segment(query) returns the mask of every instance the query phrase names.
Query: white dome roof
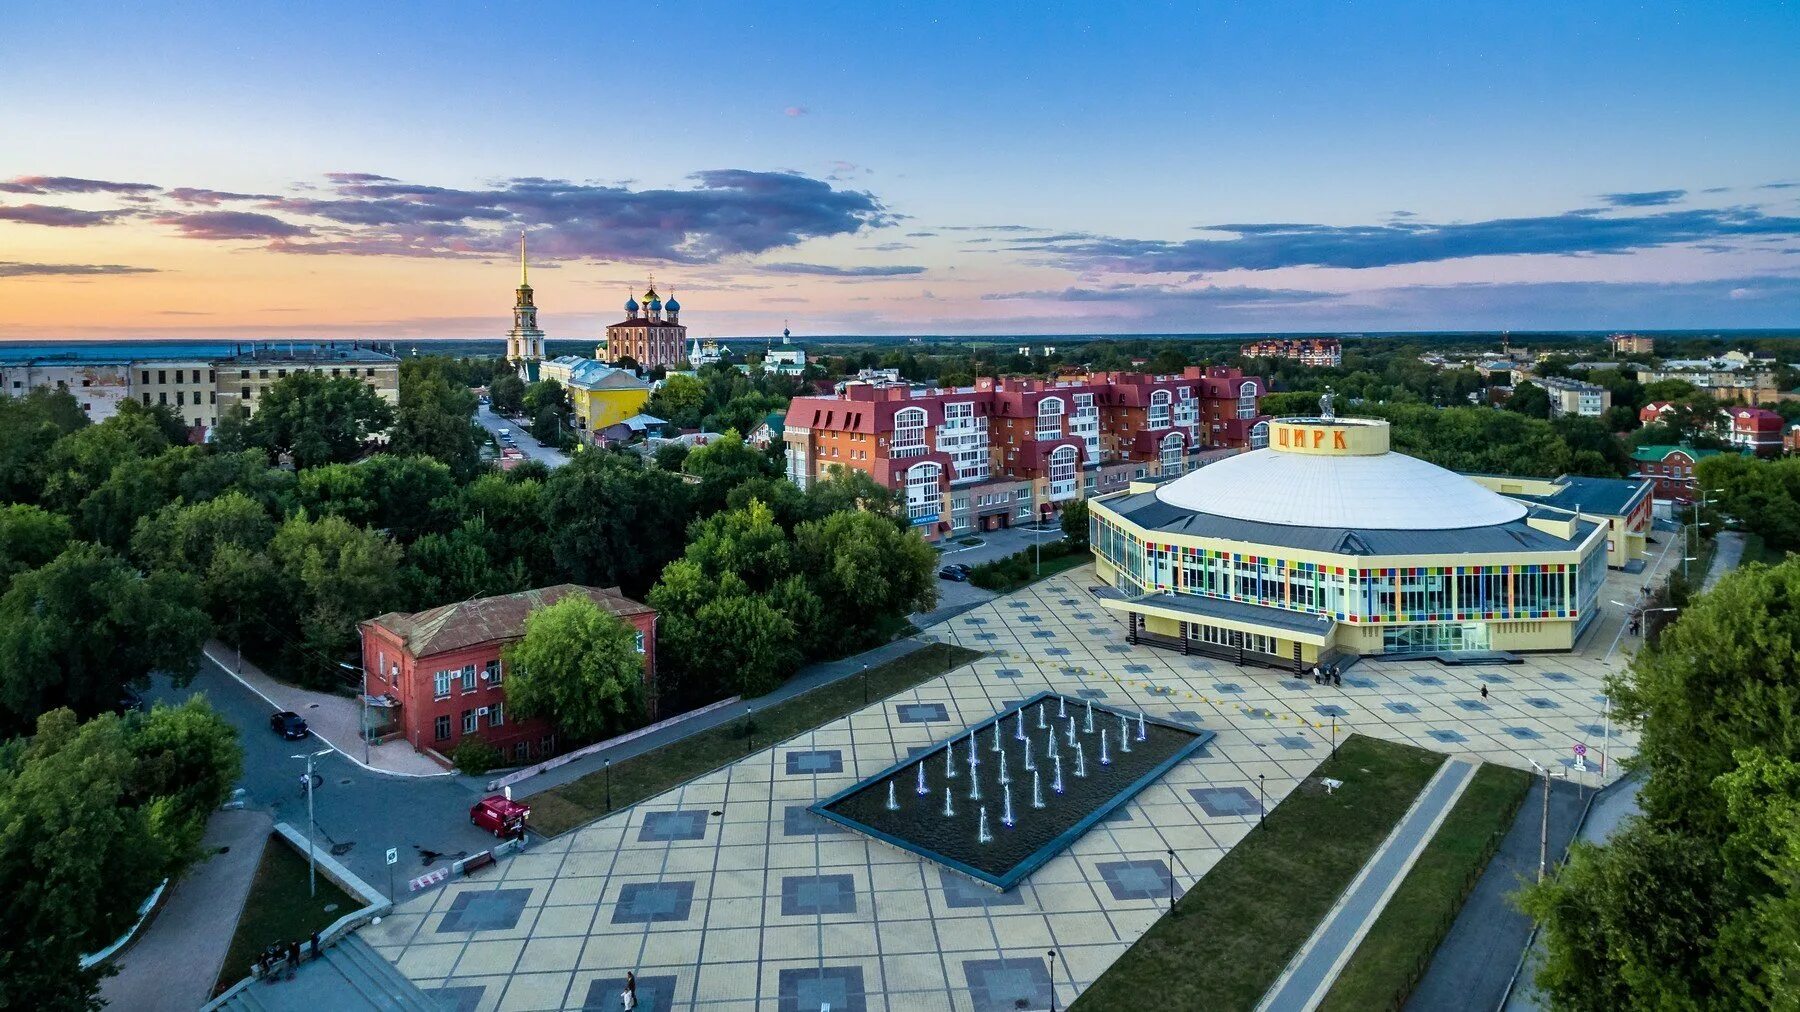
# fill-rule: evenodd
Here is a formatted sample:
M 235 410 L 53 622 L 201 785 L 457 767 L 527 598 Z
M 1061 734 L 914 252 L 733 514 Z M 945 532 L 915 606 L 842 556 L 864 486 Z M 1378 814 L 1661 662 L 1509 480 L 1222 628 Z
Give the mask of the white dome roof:
M 1156 498 L 1173 506 L 1228 518 L 1300 527 L 1388 530 L 1443 530 L 1493 526 L 1523 518 L 1526 507 L 1456 473 L 1418 459 L 1392 451 L 1371 455 L 1314 455 L 1262 449 L 1233 456 L 1201 468 L 1156 489 Z

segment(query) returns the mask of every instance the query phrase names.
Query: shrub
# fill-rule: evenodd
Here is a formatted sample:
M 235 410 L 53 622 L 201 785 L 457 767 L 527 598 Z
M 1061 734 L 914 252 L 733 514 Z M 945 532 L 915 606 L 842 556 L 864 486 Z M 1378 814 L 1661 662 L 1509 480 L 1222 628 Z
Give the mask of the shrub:
M 455 748 L 450 757 L 458 769 L 464 774 L 479 776 L 502 765 L 505 758 L 498 748 L 478 738 L 466 738 Z

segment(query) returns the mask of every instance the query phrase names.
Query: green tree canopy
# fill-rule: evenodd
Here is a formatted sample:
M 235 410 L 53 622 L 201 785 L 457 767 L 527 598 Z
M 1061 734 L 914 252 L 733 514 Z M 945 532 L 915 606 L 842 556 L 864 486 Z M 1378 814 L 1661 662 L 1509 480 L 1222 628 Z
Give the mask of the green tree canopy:
M 290 455 L 296 469 L 356 459 L 373 436 L 388 430 L 394 420 L 393 408 L 359 378 L 327 377 L 317 372 L 301 371 L 275 382 L 259 400 L 254 412 L 244 424 L 244 442 L 275 455 Z
M 587 594 L 576 592 L 528 615 L 524 636 L 502 652 L 507 669 L 507 703 L 518 716 L 545 716 L 564 733 L 581 740 L 594 740 L 628 729 L 640 721 L 645 708 L 644 657 L 636 648 L 637 630 L 624 620 L 599 606 Z
M 506 373 L 495 378 L 489 386 L 489 400 L 492 411 L 504 415 L 514 415 L 523 410 L 523 404 L 526 388 L 523 380 L 513 373 Z
M 437 459 L 458 477 L 467 480 L 483 468 L 479 449 L 489 441 L 485 431 L 472 420 L 478 402 L 473 391 L 447 377 L 443 359 L 423 358 L 404 361 L 400 373 L 399 401 L 391 444 L 394 453 L 402 456 L 421 455 Z
M 43 567 L 17 575 L 0 601 L 0 727 L 20 730 L 51 709 L 64 706 L 89 716 L 116 706 L 123 686 L 147 686 L 150 671 L 164 671 L 182 683 L 194 673 L 197 655 L 208 634 L 208 619 L 200 607 L 198 585 L 189 577 L 171 570 L 141 574 L 107 549 L 77 542 Z
M 283 644 L 283 664 L 289 674 L 312 686 L 330 685 L 341 676 L 337 664 L 350 656 L 357 641 L 357 623 L 387 611 L 400 602 L 402 550 L 384 536 L 334 516 L 313 520 L 299 516 L 286 521 L 275 533 L 269 553 L 280 574 L 289 612 L 297 616 L 298 634 Z
M 274 534 L 275 525 L 263 507 L 244 493 L 234 490 L 216 498 L 190 505 L 179 502 L 168 505 L 138 522 L 131 540 L 132 555 L 151 570 L 165 569 L 197 574 L 206 571 L 220 547 L 230 544 L 258 553 L 267 547 Z
M 15 575 L 44 565 L 62 553 L 72 539 L 72 530 L 68 521 L 61 516 L 32 505 L 12 504 L 0 508 L 0 590 Z
M 665 565 L 681 553 L 688 516 L 689 488 L 678 476 L 644 464 L 636 455 L 601 451 L 580 454 L 572 462 L 554 471 L 544 485 L 545 531 L 557 569 L 564 579 L 587 585 L 604 586 L 619 585 L 631 596 L 641 595 Z
M 0 501 L 37 502 L 42 496 L 51 447 L 62 437 L 88 425 L 88 419 L 73 395 L 65 391 L 39 388 L 22 398 L 0 397 Z

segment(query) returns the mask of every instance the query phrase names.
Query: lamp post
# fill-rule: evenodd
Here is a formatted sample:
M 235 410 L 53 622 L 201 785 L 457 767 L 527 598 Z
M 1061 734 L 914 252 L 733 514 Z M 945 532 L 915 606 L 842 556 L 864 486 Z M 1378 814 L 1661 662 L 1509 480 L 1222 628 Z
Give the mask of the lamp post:
M 1055 960 L 1056 954 L 1055 950 L 1048 950 L 1047 955 L 1047 960 L 1049 975 L 1050 1005 L 1050 1012 L 1055 1012 L 1056 1007 L 1055 996 Z
M 363 668 L 339 661 L 338 667 L 358 673 L 362 676 L 362 684 L 358 693 L 359 705 L 359 732 L 364 744 L 364 755 L 363 764 L 368 767 L 370 760 L 370 752 L 367 693 L 368 687 L 367 671 Z
M 1543 797 L 1540 837 L 1540 859 L 1537 880 L 1540 884 L 1544 880 L 1547 870 L 1547 838 L 1550 778 L 1551 774 L 1549 770 L 1534 760 L 1530 760 L 1535 769 L 1543 776 Z M 1558 776 L 1565 776 L 1563 772 Z
M 1259 828 L 1266 828 L 1265 816 L 1264 787 L 1264 774 L 1258 774 L 1258 780 Z
M 305 761 L 304 785 L 307 799 L 309 828 L 308 839 L 309 887 L 309 894 L 316 897 L 316 865 L 315 848 L 316 826 L 314 804 L 314 759 L 329 753 L 331 749 L 324 749 L 310 754 L 290 756 Z
M 865 662 L 861 667 L 861 679 L 862 687 L 863 705 L 867 707 L 868 701 L 868 683 L 867 679 L 868 671 L 868 666 Z
M 612 806 L 610 788 L 610 757 L 603 757 L 603 768 L 605 788 L 605 810 L 610 813 Z
M 1172 848 L 1168 848 L 1167 853 L 1169 860 L 1170 882 L 1170 915 L 1174 916 L 1176 912 L 1175 906 L 1176 896 L 1175 873 L 1175 853 Z
M 747 705 L 745 708 L 745 716 L 746 756 L 750 755 L 752 751 L 753 734 L 752 715 L 753 707 Z

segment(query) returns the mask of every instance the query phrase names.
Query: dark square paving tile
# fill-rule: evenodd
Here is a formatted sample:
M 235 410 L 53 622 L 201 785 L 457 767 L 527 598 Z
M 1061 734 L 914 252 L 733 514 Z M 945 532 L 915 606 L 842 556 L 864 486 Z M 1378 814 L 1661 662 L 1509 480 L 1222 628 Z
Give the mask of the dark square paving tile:
M 1043 1009 L 1049 1007 L 1051 999 L 1051 985 L 1047 963 L 1041 958 L 965 960 L 962 967 L 969 987 L 974 1012 L 1016 1012 L 1020 1009 Z
M 516 926 L 521 917 L 532 890 L 528 888 L 513 888 L 461 893 L 455 898 L 437 930 L 438 933 L 511 929 Z
M 1410 680 L 1416 684 L 1428 686 L 1440 686 L 1444 684 L 1444 680 L 1434 675 L 1414 675 Z
M 1597 724 L 1584 724 L 1582 725 L 1577 725 L 1575 729 L 1579 732 L 1596 737 L 1604 737 L 1607 733 L 1607 727 Z
M 1056 634 L 1053 630 L 1043 629 L 1032 631 L 1031 636 L 1038 639 L 1047 639 L 1054 638 Z
M 1244 690 L 1242 686 L 1236 683 L 1226 682 L 1213 684 L 1213 690 L 1222 694 L 1241 694 Z
M 1242 815 L 1258 811 L 1257 796 L 1243 786 L 1191 788 L 1188 792 L 1209 816 L 1222 817 Z
M 953 909 L 992 907 L 1019 906 L 1024 904 L 1023 892 L 1017 889 L 1006 892 L 1000 892 L 943 868 L 938 868 L 946 906 Z
M 1294 680 L 1284 680 L 1279 683 L 1280 687 L 1287 691 L 1294 692 L 1311 692 L 1315 687 L 1312 683 Z
M 1042 616 L 1034 614 L 1022 614 L 1017 617 L 1023 623 L 1035 624 L 1043 621 Z
M 1150 686 L 1145 690 L 1148 695 L 1159 697 L 1166 697 L 1171 696 L 1174 691 L 1172 687 L 1166 686 Z
M 1442 743 L 1449 744 L 1459 743 L 1467 741 L 1466 737 L 1458 732 L 1450 730 L 1431 730 L 1427 732 L 1430 737 Z
M 1491 708 L 1488 704 L 1479 700 L 1456 700 L 1455 705 L 1464 711 L 1477 712 L 1489 711 Z
M 1109 644 L 1105 647 L 1106 651 L 1117 654 L 1123 654 L 1130 653 L 1134 648 L 1127 644 Z
M 1131 674 L 1149 674 L 1152 670 L 1150 666 L 1139 663 L 1132 663 L 1124 666 L 1124 671 Z
M 1107 693 L 1103 690 L 1090 688 L 1084 688 L 1077 691 L 1076 695 L 1089 699 L 1103 699 L 1107 697 Z
M 647 813 L 638 837 L 639 842 L 701 840 L 706 834 L 708 815 L 706 810 L 680 810 L 676 811 L 657 811 Z
M 1376 682 L 1372 679 L 1360 676 L 1344 677 L 1344 684 L 1355 687 L 1367 689 L 1376 687 Z
M 901 723 L 920 723 L 941 722 L 948 719 L 947 706 L 942 703 L 898 703 L 894 709 Z
M 1510 677 L 1502 674 L 1493 673 L 1482 676 L 1481 680 L 1491 684 L 1511 684 L 1512 680 Z
M 476 1012 L 485 991 L 486 985 L 473 985 L 422 989 L 425 996 L 444 1012 Z
M 1019 669 L 1011 668 L 1002 668 L 995 671 L 995 676 L 1002 679 L 1016 679 L 1021 677 L 1022 673 Z
M 1529 728 L 1512 726 L 1500 729 L 1505 733 L 1517 740 L 1538 740 L 1543 737 L 1538 731 Z
M 1166 898 L 1170 893 L 1172 878 L 1168 865 L 1162 860 L 1135 860 L 1099 863 L 1096 867 L 1116 900 Z
M 1303 736 L 1293 735 L 1279 736 L 1274 739 L 1276 743 L 1285 749 L 1292 750 L 1310 750 L 1314 745 L 1313 741 Z
M 808 811 L 806 805 L 789 805 L 784 809 L 783 830 L 784 836 L 812 836 L 841 834 L 846 831 L 842 827 Z
M 828 966 L 816 968 L 795 968 L 781 970 L 778 977 L 778 1012 L 816 1012 L 828 1005 L 833 1012 L 867 1012 L 866 997 L 862 967 L 858 966 Z
M 1087 621 L 1092 621 L 1095 617 L 1093 613 L 1082 611 L 1072 613 L 1071 617 L 1078 620 Z
M 999 638 L 996 634 L 984 632 L 975 635 L 974 639 L 983 642 L 994 642 Z
M 781 884 L 782 912 L 783 916 L 806 916 L 855 912 L 856 908 L 855 878 L 848 874 L 825 875 L 784 876 Z
M 1128 806 L 1122 805 L 1116 808 L 1100 821 L 1107 823 L 1125 823 L 1136 821 Z
M 1539 709 L 1560 709 L 1560 704 L 1553 700 L 1541 697 L 1527 697 L 1523 701 L 1533 707 Z
M 1384 702 L 1383 706 L 1391 712 L 1396 714 L 1407 715 L 1419 714 L 1420 710 L 1413 704 L 1405 702 Z
M 1329 717 L 1342 717 L 1347 716 L 1348 712 L 1344 707 L 1334 704 L 1314 705 L 1314 711 L 1318 714 Z
M 827 750 L 808 750 L 787 752 L 785 758 L 785 767 L 787 775 L 806 775 L 839 773 L 843 771 L 842 751 L 835 749 Z
M 1046 655 L 1059 657 L 1069 655 L 1071 651 L 1067 648 L 1058 646 L 1045 649 Z
M 629 883 L 623 886 L 611 920 L 613 924 L 685 921 L 689 918 L 695 884 L 692 880 L 646 883 Z
M 987 624 L 989 620 L 984 617 L 973 617 L 963 619 L 964 624 L 971 626 L 983 626 Z
M 1202 715 L 1194 711 L 1185 709 L 1173 711 L 1168 715 L 1176 720 L 1193 723 L 1202 720 Z
M 1574 681 L 1573 677 L 1565 672 L 1555 671 L 1543 673 L 1543 678 L 1547 681 L 1558 683 L 1569 683 Z
M 637 1012 L 672 1012 L 675 1008 L 676 977 L 672 975 L 646 976 L 636 977 Z M 621 977 L 592 980 L 584 1000 L 583 1012 L 611 1012 L 622 1008 L 621 997 L 625 987 L 625 978 Z

